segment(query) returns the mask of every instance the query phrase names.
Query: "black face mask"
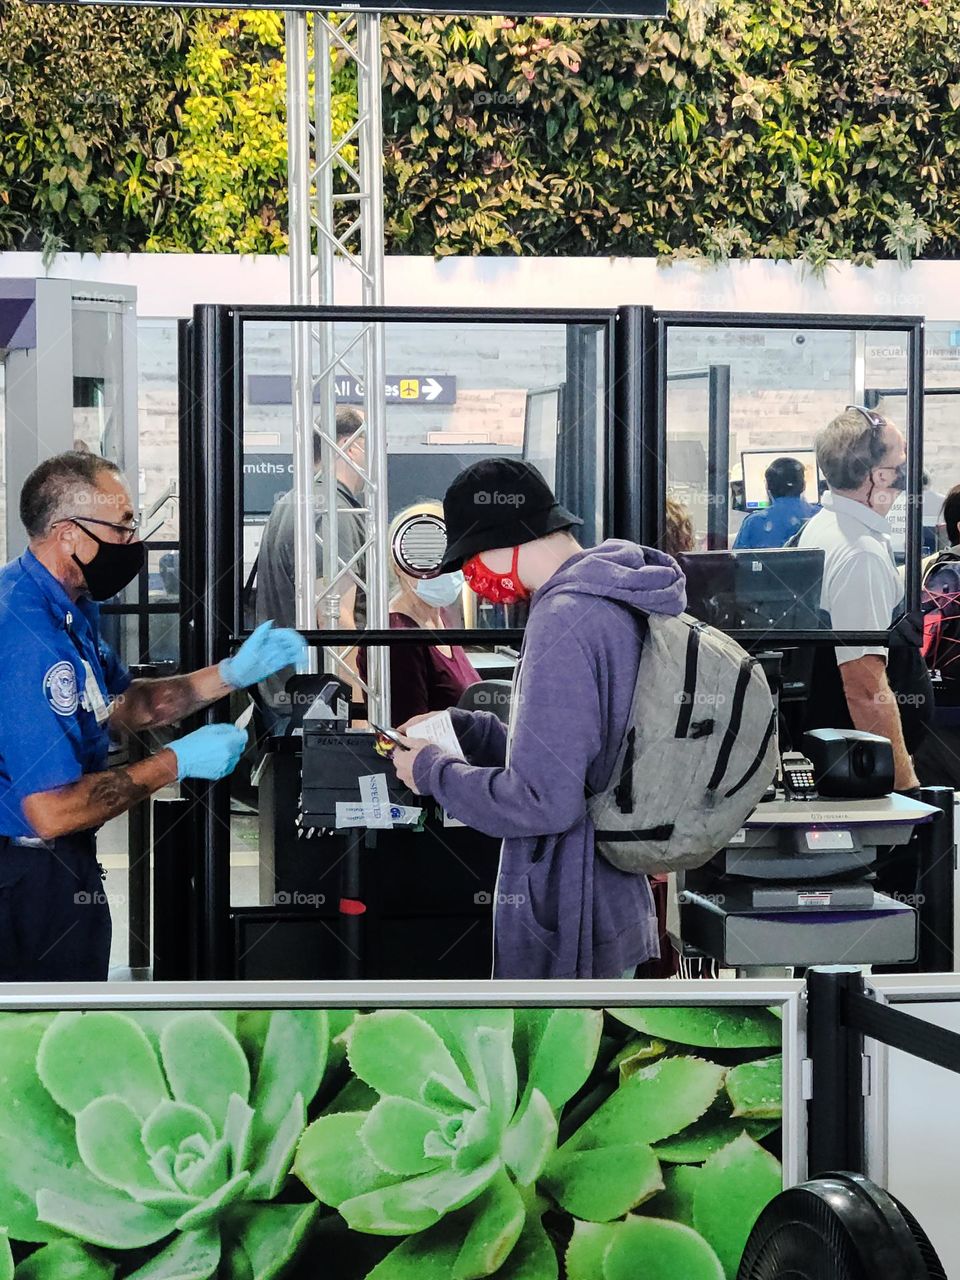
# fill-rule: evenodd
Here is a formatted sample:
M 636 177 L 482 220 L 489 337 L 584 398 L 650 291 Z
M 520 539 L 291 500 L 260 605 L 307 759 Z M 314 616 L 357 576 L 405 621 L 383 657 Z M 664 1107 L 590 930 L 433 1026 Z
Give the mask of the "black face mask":
M 146 547 L 142 540 L 123 544 L 103 541 L 88 529 L 83 529 L 98 545 L 98 550 L 90 562 L 84 563 L 74 553 L 72 558 L 83 574 L 90 595 L 94 601 L 104 601 L 116 595 L 135 578 L 145 563 Z

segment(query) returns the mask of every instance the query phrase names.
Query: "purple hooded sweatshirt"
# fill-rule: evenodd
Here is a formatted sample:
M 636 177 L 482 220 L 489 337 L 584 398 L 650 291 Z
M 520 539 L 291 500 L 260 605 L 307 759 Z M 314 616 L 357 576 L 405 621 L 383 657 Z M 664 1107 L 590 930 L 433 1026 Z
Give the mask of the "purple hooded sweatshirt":
M 662 553 L 620 540 L 611 540 L 573 556 L 533 595 L 523 643 L 512 712 L 512 737 L 507 764 L 507 729 L 491 712 L 451 711 L 467 765 L 432 745 L 420 751 L 413 770 L 417 789 L 436 798 L 448 813 L 482 833 L 503 837 L 495 912 L 494 976 L 500 978 L 619 978 L 630 967 L 658 954 L 657 923 L 648 878 L 621 872 L 596 853 L 585 794 L 606 788 L 626 729 L 642 646 L 643 622 L 612 601 L 622 601 L 645 611 L 675 615 L 685 608 L 684 577 L 675 561 Z

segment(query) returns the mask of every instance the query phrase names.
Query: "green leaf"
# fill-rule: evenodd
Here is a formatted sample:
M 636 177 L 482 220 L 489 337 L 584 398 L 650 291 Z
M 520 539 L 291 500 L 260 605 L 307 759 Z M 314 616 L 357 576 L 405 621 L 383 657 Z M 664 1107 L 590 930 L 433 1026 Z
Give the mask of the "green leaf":
M 348 1057 L 354 1073 L 384 1096 L 394 1095 L 421 1100 L 425 1082 L 434 1077 L 462 1091 L 466 1091 L 466 1081 L 440 1036 L 424 1019 L 407 1010 L 384 1010 L 358 1017 L 348 1032 Z
M 525 1063 L 525 1098 L 535 1087 L 544 1095 L 554 1110 L 558 1110 L 583 1085 L 596 1061 L 603 1021 L 602 1011 L 570 1009 L 544 1010 L 517 1010 L 517 1038 L 522 1040 L 522 1050 L 518 1045 L 517 1058 Z
M 169 1096 L 160 1065 L 144 1032 L 131 1018 L 116 1012 L 97 1011 L 86 1013 L 63 1012 L 57 1015 L 43 1036 L 37 1056 L 37 1074 L 54 1100 L 75 1117 L 91 1102 L 102 1096 L 113 1095 L 124 1099 L 143 1120 Z
M 676 1135 L 653 1145 L 659 1160 L 673 1163 L 702 1164 L 707 1158 L 732 1142 L 745 1132 L 758 1141 L 779 1127 L 779 1121 L 755 1121 L 731 1118 L 729 1104 L 724 1107 L 717 1103 L 700 1119 Z
M 417 1232 L 435 1224 L 440 1218 L 472 1201 L 490 1184 L 500 1166 L 499 1160 L 493 1158 L 478 1168 L 460 1172 L 442 1170 L 381 1188 L 342 1202 L 339 1206 L 340 1213 L 352 1229 L 373 1234 L 393 1235 Z
M 522 1186 L 530 1185 L 535 1181 L 556 1149 L 557 1135 L 557 1121 L 549 1102 L 539 1089 L 532 1089 L 527 1104 L 504 1135 L 501 1150 L 505 1162 Z
M 384 1170 L 399 1177 L 423 1174 L 438 1167 L 438 1157 L 425 1155 L 425 1142 L 428 1135 L 436 1132 L 442 1116 L 422 1104 L 407 1098 L 388 1097 L 380 1100 L 369 1113 L 359 1131 L 360 1138 L 372 1160 Z
M 272 1011 L 257 1066 L 255 1082 L 249 1099 L 255 1113 L 252 1138 L 255 1161 L 264 1156 L 276 1130 L 287 1118 L 293 1098 L 299 1094 L 308 1108 L 317 1091 L 325 1071 L 329 1041 L 329 1026 L 326 1012 L 302 1009 Z
M 527 1220 L 519 1239 L 504 1264 L 496 1273 L 497 1280 L 557 1280 L 559 1272 L 557 1256 L 553 1245 L 538 1216 L 528 1214 Z
M 700 1168 L 684 1165 L 663 1169 L 664 1191 L 654 1198 L 650 1203 L 647 1210 L 652 1217 L 680 1222 L 695 1229 L 694 1206 L 694 1197 L 702 1172 Z
M 233 1169 L 237 1170 L 247 1168 L 250 1163 L 250 1152 L 254 1114 L 253 1109 L 237 1094 L 231 1096 L 224 1128 L 224 1137 L 230 1148 Z
M 569 1143 L 551 1159 L 541 1185 L 574 1217 L 589 1221 L 605 1222 L 621 1216 L 664 1189 L 659 1164 L 651 1147 L 642 1144 L 616 1145 L 582 1151 L 568 1151 Z
M 370 1157 L 360 1138 L 360 1131 L 367 1117 L 367 1112 L 343 1112 L 321 1117 L 308 1126 L 301 1138 L 294 1162 L 294 1172 L 317 1199 L 336 1208 L 343 1203 L 369 1191 L 388 1186 L 397 1180 L 395 1176 L 387 1173 Z
M 249 1182 L 249 1171 L 243 1171 L 238 1173 L 212 1191 L 205 1200 L 186 1211 L 176 1221 L 177 1228 L 181 1231 L 194 1231 L 216 1221 L 224 1207 L 233 1203 L 241 1197 Z
M 206 1143 L 214 1142 L 217 1135 L 210 1117 L 198 1107 L 165 1099 L 148 1118 L 142 1127 L 142 1139 L 145 1150 L 152 1155 L 165 1148 L 177 1149 L 187 1139 L 198 1136 Z
M 468 1083 L 478 1092 L 486 1069 L 480 1044 L 480 1036 L 483 1031 L 499 1031 L 509 1046 L 514 1034 L 514 1011 L 510 1009 L 434 1009 L 415 1011 L 417 1016 L 434 1028 L 456 1062 Z
M 272 1139 L 266 1148 L 261 1161 L 252 1172 L 249 1187 L 246 1194 L 249 1199 L 273 1199 L 279 1192 L 287 1176 L 306 1123 L 306 1109 L 303 1098 L 298 1093 L 291 1101 L 286 1115 L 277 1127 Z
M 137 1270 L 127 1274 L 124 1280 L 206 1280 L 216 1274 L 220 1259 L 220 1240 L 218 1231 L 195 1231 L 181 1234 L 163 1251 Z
M 782 1056 L 776 1056 L 741 1064 L 727 1072 L 725 1087 L 733 1105 L 733 1116 L 757 1119 L 779 1119 L 782 1115 L 782 1087 L 783 1071 Z
M 116 1195 L 107 1196 L 107 1188 L 103 1187 L 100 1195 L 80 1199 L 44 1188 L 37 1193 L 37 1208 L 40 1221 L 91 1244 L 120 1249 L 135 1249 L 158 1242 L 174 1230 L 175 1222 L 168 1215 Z
M 615 1055 L 610 1064 L 608 1071 L 619 1071 L 620 1078 L 624 1079 L 634 1074 L 652 1061 L 664 1055 L 667 1050 L 667 1043 L 649 1036 L 634 1039 Z
M 574 1229 L 565 1257 L 567 1280 L 604 1280 L 604 1257 L 617 1231 L 618 1226 L 580 1221 L 574 1221 Z
M 760 1213 L 769 1201 L 782 1190 L 783 1181 L 780 1163 L 745 1134 L 707 1160 L 701 1171 L 694 1197 L 694 1219 L 696 1227 L 712 1246 L 723 1264 L 728 1280 L 735 1280 L 746 1241 Z
M 315 1203 L 310 1205 L 245 1205 L 232 1212 L 231 1256 L 227 1263 L 233 1274 L 243 1274 L 250 1280 L 270 1280 L 281 1273 L 298 1253 L 311 1232 L 319 1211 L 319 1205 Z
M 0 1023 L 0 1082 L 6 1095 L 17 1099 L 17 1107 L 0 1107 L 0 1219 L 18 1241 L 40 1242 L 56 1239 L 59 1233 L 38 1221 L 35 1196 L 42 1187 L 83 1197 L 100 1195 L 106 1189 L 88 1173 L 77 1152 L 74 1120 L 55 1103 L 38 1078 L 35 1065 L 41 1041 L 52 1015 L 33 1016 L 19 1013 Z
M 604 1257 L 603 1280 L 637 1280 L 638 1275 L 647 1280 L 724 1280 L 723 1269 L 716 1255 L 707 1242 L 692 1229 L 680 1223 L 647 1217 L 631 1216 L 616 1227 Z
M 100 1180 L 139 1199 L 143 1193 L 162 1190 L 141 1141 L 141 1123 L 139 1117 L 123 1099 L 116 1097 L 103 1097 L 90 1103 L 77 1115 L 76 1130 L 78 1148 L 85 1164 Z
M 522 1198 L 508 1176 L 501 1170 L 475 1203 L 476 1214 L 467 1232 L 453 1267 L 451 1280 L 469 1280 L 494 1274 L 503 1263 L 517 1242 L 524 1225 L 526 1213 Z
M 614 1092 L 572 1136 L 566 1146 L 573 1150 L 622 1144 L 625 1134 L 638 1143 L 653 1143 L 679 1132 L 699 1118 L 713 1102 L 722 1083 L 724 1068 L 698 1058 L 670 1057 L 658 1061 L 640 1070 L 622 1082 Z
M 459 1224 L 457 1218 L 448 1218 L 433 1228 L 406 1239 L 377 1264 L 366 1276 L 366 1280 L 450 1280 L 461 1245 L 461 1238 L 458 1232 Z
M 116 1270 L 116 1265 L 99 1257 L 75 1241 L 59 1240 L 36 1250 L 16 1268 L 16 1280 L 112 1280 Z M 12 1264 L 8 1273 L 0 1264 L 0 1280 L 9 1280 L 14 1275 Z
M 14 1262 L 9 1240 L 9 1235 L 6 1229 L 0 1228 L 0 1280 L 13 1280 L 14 1274 Z
M 222 1133 L 232 1093 L 247 1101 L 250 1093 L 250 1075 L 248 1062 L 238 1041 L 217 1018 L 206 1012 L 187 1012 L 167 1025 L 161 1033 L 161 1050 L 164 1069 L 175 1099 L 197 1107 L 209 1115 L 218 1133 Z
M 771 1047 L 780 1045 L 782 1029 L 781 1023 L 765 1009 L 748 1010 L 716 1008 L 676 1007 L 633 1009 L 612 1008 L 608 1010 L 611 1016 L 631 1027 L 652 1036 L 683 1044 L 715 1049 Z

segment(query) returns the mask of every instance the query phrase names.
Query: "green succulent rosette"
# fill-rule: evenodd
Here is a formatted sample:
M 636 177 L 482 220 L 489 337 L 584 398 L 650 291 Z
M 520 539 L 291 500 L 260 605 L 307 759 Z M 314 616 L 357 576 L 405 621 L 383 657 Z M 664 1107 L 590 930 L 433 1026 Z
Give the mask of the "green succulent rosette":
M 44 1244 L 15 1269 L 18 1280 L 99 1280 L 121 1266 L 125 1280 L 201 1280 L 216 1275 L 238 1280 L 265 1280 L 278 1274 L 299 1248 L 317 1213 L 316 1203 L 275 1202 L 287 1182 L 295 1150 L 326 1067 L 330 1037 L 328 1015 L 307 1009 L 270 1012 L 65 1013 L 0 1019 L 0 1083 L 16 1101 L 0 1112 L 0 1221 L 13 1239 Z M 0 1280 L 6 1263 L 0 1240 Z
M 408 1236 L 370 1272 L 371 1280 L 396 1280 L 409 1276 L 463 1280 L 476 1276 L 545 1276 L 557 1273 L 556 1256 L 539 1220 L 546 1203 L 534 1187 L 557 1148 L 557 1112 L 585 1081 L 595 1061 L 603 1019 L 600 1011 L 570 1010 L 394 1010 L 359 1016 L 346 1035 L 348 1061 L 355 1076 L 368 1087 L 373 1106 L 319 1117 L 305 1132 L 294 1166 L 300 1179 L 324 1203 L 336 1207 L 351 1230 L 389 1236 Z

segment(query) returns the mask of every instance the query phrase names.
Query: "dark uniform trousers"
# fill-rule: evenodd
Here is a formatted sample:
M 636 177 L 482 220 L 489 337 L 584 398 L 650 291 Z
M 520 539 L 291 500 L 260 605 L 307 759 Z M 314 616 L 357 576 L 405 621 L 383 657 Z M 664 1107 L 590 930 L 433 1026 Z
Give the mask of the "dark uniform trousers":
M 28 845 L 0 835 L 0 982 L 107 981 L 112 930 L 109 908 L 97 858 L 94 833 L 82 832 L 37 845 Z

